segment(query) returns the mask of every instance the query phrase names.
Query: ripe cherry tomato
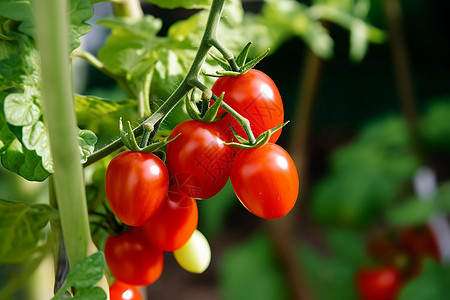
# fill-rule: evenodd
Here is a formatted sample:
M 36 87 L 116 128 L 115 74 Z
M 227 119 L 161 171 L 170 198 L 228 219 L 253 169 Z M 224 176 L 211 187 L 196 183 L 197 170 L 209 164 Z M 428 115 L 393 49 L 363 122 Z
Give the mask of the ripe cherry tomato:
M 197 226 L 198 222 L 198 208 L 195 200 L 181 192 L 177 186 L 173 185 L 169 188 L 168 196 L 159 212 L 152 216 L 149 220 L 143 227 L 143 231 L 150 242 L 164 251 L 171 252 L 183 246 L 190 238 Z
M 121 153 L 114 157 L 108 166 L 105 179 L 106 195 L 111 208 L 116 216 L 124 223 L 131 226 L 141 226 L 145 224 L 152 215 L 160 209 L 167 194 L 169 178 L 167 169 L 163 162 L 154 154 L 129 151 Z
M 222 77 L 217 80 L 212 87 L 212 91 L 216 96 L 220 96 L 225 91 L 224 101 L 240 114 L 249 120 L 255 137 L 267 130 L 282 124 L 284 121 L 284 110 L 282 100 L 279 92 L 274 82 L 264 73 L 255 69 L 251 69 L 245 74 L 235 77 Z M 216 123 L 225 130 L 227 138 L 226 141 L 231 141 L 233 135 L 229 127 L 230 123 L 240 136 L 247 138 L 246 134 L 235 118 L 230 115 L 227 115 Z M 281 128 L 271 136 L 269 142 L 275 143 L 281 134 Z M 225 111 L 220 109 L 218 115 Z
M 135 286 L 124 283 L 120 281 L 116 281 L 110 286 L 109 290 L 110 294 L 110 300 L 142 300 L 142 298 L 139 292 Z
M 233 153 L 230 147 L 224 144 L 223 140 L 219 136 L 219 128 L 213 123 L 206 123 L 190 120 L 181 123 L 175 127 L 171 134 L 171 137 L 181 134 L 176 139 L 167 145 L 166 153 L 167 157 L 167 167 L 174 184 L 175 184 L 188 196 L 199 199 L 206 199 L 211 197 L 218 193 L 224 186 L 228 179 L 230 166 L 233 159 Z
M 394 300 L 396 297 L 402 285 L 402 278 L 400 272 L 396 268 L 387 266 L 376 268 L 361 268 L 357 271 L 355 280 L 356 282 L 356 289 L 358 294 L 362 300 Z
M 140 286 L 145 286 L 151 284 L 157 280 L 162 273 L 164 261 L 163 251 L 154 246 L 146 239 L 141 227 L 135 227 L 124 233 L 116 236 L 109 236 L 106 241 L 104 247 L 105 260 L 113 276 L 118 280 L 131 285 Z
M 268 219 L 272 219 L 281 217 L 287 214 L 293 207 L 297 199 L 299 188 L 299 181 L 297 171 L 294 162 L 287 152 L 281 147 L 275 144 L 269 143 L 262 146 L 252 149 L 241 151 L 235 158 L 230 171 L 230 177 L 233 188 L 237 196 L 243 205 L 251 212 L 257 216 Z

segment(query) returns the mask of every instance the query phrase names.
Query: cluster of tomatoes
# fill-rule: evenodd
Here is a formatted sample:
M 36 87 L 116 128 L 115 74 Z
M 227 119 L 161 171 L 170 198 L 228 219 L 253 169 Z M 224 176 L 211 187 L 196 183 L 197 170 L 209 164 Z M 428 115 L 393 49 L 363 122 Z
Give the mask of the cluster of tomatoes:
M 422 262 L 424 258 L 431 258 L 438 261 L 440 256 L 436 241 L 432 233 L 427 226 L 419 226 L 417 227 L 405 228 L 393 231 L 383 232 L 372 237 L 368 245 L 368 252 L 372 259 L 381 263 L 373 267 L 362 267 L 356 272 L 355 277 L 356 289 L 358 294 L 362 300 L 395 300 L 400 293 L 401 289 L 407 281 L 421 273 Z
M 221 190 L 229 179 L 238 198 L 249 211 L 262 218 L 272 219 L 284 216 L 293 208 L 298 195 L 299 183 L 297 171 L 292 159 L 286 151 L 275 143 L 280 134 L 280 130 L 272 134 L 268 143 L 258 147 L 244 150 L 227 144 L 236 139 L 230 126 L 242 137 L 246 137 L 245 133 L 230 114 L 215 123 L 208 123 L 192 120 L 180 123 L 173 130 L 170 138 L 177 137 L 166 146 L 166 163 L 154 154 L 131 151 L 122 152 L 113 158 L 107 169 L 105 182 L 107 198 L 114 215 L 131 229 L 116 236 L 108 236 L 104 246 L 105 259 L 112 274 L 119 282 L 136 286 L 147 286 L 159 278 L 163 269 L 163 252 L 172 252 L 180 266 L 191 272 L 201 273 L 208 267 L 211 255 L 208 242 L 197 229 L 198 211 L 196 200 L 211 198 Z M 217 95 L 225 94 L 224 101 L 241 115 L 249 120 L 255 136 L 283 123 L 284 112 L 280 94 L 275 84 L 266 74 L 255 69 L 237 77 L 223 77 L 218 79 L 211 90 Z

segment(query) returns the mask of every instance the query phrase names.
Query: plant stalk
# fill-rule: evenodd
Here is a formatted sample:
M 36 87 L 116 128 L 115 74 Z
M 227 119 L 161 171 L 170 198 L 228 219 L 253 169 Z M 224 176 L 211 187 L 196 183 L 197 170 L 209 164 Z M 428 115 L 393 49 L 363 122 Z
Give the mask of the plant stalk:
M 87 256 L 89 243 L 91 242 L 82 168 L 77 133 L 77 126 L 73 101 L 73 92 L 71 76 L 69 40 L 68 39 L 68 14 L 67 1 L 59 0 L 51 1 L 37 0 L 32 2 L 36 28 L 38 50 L 40 50 L 44 115 L 48 132 L 54 167 L 54 172 L 53 176 L 64 241 L 70 266 L 72 267 Z

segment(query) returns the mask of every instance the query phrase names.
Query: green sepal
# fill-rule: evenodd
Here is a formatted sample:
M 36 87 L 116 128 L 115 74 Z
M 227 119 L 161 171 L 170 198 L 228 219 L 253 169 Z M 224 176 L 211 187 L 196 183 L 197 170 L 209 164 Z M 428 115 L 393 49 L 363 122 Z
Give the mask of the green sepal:
M 122 120 L 120 117 L 119 122 L 120 137 L 124 145 L 129 149 L 135 151 L 140 151 L 140 147 L 139 147 L 132 128 L 131 125 L 130 121 L 127 121 L 124 128 Z
M 214 77 L 225 77 L 227 76 L 232 77 L 236 77 L 244 74 L 256 66 L 270 51 L 270 49 L 268 49 L 263 53 L 254 58 L 249 61 L 247 61 L 249 50 L 252 43 L 248 42 L 235 59 L 235 61 L 240 70 L 238 71 L 233 71 L 228 62 L 224 58 L 218 57 L 210 53 L 209 53 L 212 58 L 224 69 L 213 74 L 203 72 L 203 75 Z
M 247 44 L 241 51 L 238 55 L 235 60 L 238 66 L 243 66 L 245 63 L 247 59 L 250 47 L 252 44 L 252 42 L 248 42 Z
M 120 135 L 121 139 L 125 146 L 130 150 L 140 152 L 150 153 L 156 151 L 165 146 L 169 143 L 178 137 L 178 135 L 169 140 L 169 137 L 162 139 L 153 141 L 147 146 L 142 148 L 139 146 L 135 136 L 133 130 L 129 121 L 123 126 L 122 118 L 121 117 L 119 123 Z
M 201 111 L 195 103 L 194 105 L 194 100 L 188 98 L 190 97 L 185 97 L 185 102 L 186 110 L 191 118 L 194 120 L 206 123 L 210 123 L 215 122 L 223 118 L 227 114 L 221 114 L 220 116 L 216 116 L 220 107 L 224 97 L 224 92 L 220 97 L 215 100 L 213 104 L 209 108 L 209 100 L 203 98 L 201 104 L 202 106 Z
M 233 133 L 236 138 L 240 143 L 234 142 L 224 143 L 227 145 L 233 146 L 242 149 L 251 149 L 262 146 L 268 142 L 272 134 L 280 129 L 289 123 L 289 121 L 286 121 L 286 122 L 280 125 L 270 129 L 260 134 L 257 138 L 255 142 L 256 143 L 251 144 L 247 139 L 243 138 L 237 134 L 235 130 L 230 126 L 231 129 Z

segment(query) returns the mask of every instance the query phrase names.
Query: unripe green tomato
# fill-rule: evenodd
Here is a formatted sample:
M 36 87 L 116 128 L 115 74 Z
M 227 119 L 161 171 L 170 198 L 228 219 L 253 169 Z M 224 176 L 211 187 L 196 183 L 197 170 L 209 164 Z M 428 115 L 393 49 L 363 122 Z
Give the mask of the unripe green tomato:
M 176 249 L 173 253 L 176 260 L 181 267 L 187 271 L 200 274 L 204 272 L 208 267 L 210 263 L 211 259 L 211 250 L 208 242 L 204 235 L 196 229 L 186 244 L 177 250 Z

